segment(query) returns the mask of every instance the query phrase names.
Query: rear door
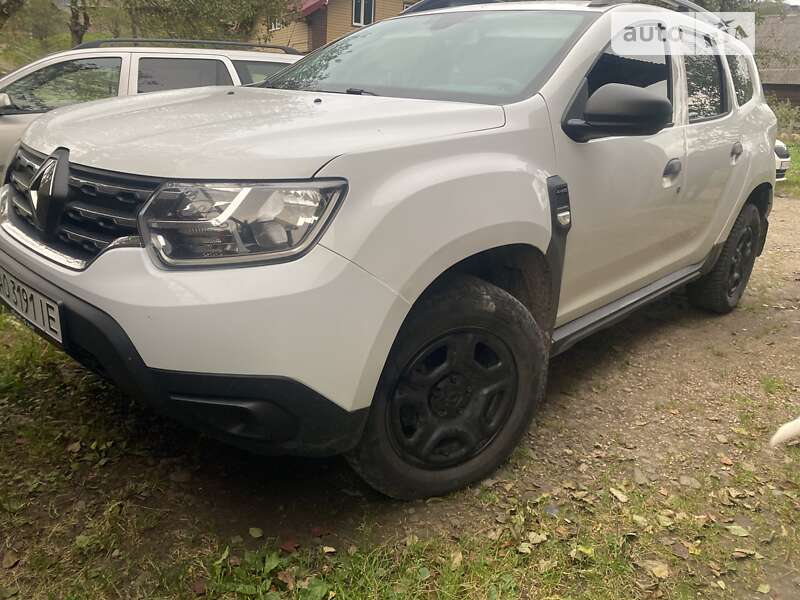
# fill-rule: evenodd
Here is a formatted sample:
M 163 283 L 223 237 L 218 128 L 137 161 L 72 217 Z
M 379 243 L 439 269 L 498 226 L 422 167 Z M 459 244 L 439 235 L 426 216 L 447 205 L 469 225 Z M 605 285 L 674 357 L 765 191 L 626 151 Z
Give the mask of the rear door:
M 715 217 L 724 205 L 734 205 L 747 177 L 749 158 L 753 151 L 746 139 L 746 127 L 742 120 L 742 113 L 736 109 L 735 96 L 729 81 L 724 57 L 720 54 L 715 42 L 711 37 L 698 32 L 687 34 L 683 57 L 686 83 L 687 125 L 686 195 L 687 199 L 685 218 L 688 229 L 687 244 L 691 260 L 701 261 L 708 253 L 719 229 L 719 222 Z
M 240 82 L 232 63 L 227 57 L 210 54 L 199 54 L 142 53 L 134 55 L 132 73 L 129 92 L 135 94 L 205 86 L 221 86 L 238 85 Z

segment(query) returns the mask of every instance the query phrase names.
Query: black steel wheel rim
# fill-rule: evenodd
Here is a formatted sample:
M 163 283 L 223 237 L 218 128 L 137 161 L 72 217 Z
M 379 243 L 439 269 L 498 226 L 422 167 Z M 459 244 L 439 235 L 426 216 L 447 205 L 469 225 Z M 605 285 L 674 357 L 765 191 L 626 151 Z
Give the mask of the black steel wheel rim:
M 745 283 L 754 259 L 754 253 L 755 235 L 752 227 L 748 225 L 741 233 L 738 240 L 732 257 L 728 280 L 728 298 L 735 298 L 741 291 Z
M 404 460 L 427 469 L 438 469 L 452 467 L 465 462 L 478 454 L 488 446 L 504 426 L 516 401 L 518 378 L 516 362 L 507 344 L 491 332 L 475 328 L 466 328 L 449 332 L 425 345 L 403 369 L 391 394 L 387 415 L 390 437 L 395 449 Z

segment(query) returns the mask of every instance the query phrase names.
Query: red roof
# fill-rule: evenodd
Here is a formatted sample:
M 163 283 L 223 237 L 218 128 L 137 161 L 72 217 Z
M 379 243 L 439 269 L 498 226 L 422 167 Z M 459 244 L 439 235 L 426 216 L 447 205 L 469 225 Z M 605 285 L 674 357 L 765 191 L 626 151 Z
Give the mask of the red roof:
M 322 7 L 327 5 L 327 0 L 303 0 L 300 11 L 302 16 L 306 17 L 313 13 Z

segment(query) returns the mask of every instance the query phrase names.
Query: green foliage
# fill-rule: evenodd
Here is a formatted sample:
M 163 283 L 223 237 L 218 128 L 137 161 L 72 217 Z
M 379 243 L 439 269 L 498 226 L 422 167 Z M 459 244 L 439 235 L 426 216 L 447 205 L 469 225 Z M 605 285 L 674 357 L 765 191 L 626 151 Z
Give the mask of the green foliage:
M 769 97 L 768 100 L 770 106 L 778 119 L 778 137 L 785 136 L 792 138 L 800 135 L 800 106 L 792 104 L 789 100 L 780 100 L 775 97 Z M 787 142 L 790 140 L 783 140 Z
M 70 10 L 59 10 L 52 0 L 27 0 L 15 2 L 0 0 L 0 24 L 3 28 L 3 48 L 0 54 L 0 73 L 21 66 L 48 54 L 68 49 L 80 39 L 86 41 L 99 38 L 122 37 L 169 37 L 189 39 L 221 39 L 248 40 L 253 38 L 260 22 L 283 18 L 287 11 L 287 0 L 170 0 L 72 0 L 69 5 Z M 83 35 L 83 29 L 87 22 L 88 17 L 88 30 Z M 13 11 L 9 4 L 16 4 Z

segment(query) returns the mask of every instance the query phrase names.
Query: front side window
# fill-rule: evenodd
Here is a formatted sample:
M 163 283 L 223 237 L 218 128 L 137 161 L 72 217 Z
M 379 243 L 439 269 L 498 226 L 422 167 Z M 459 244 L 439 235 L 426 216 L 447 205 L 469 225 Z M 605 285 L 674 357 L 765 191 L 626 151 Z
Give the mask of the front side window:
M 104 57 L 102 58 L 89 58 L 66 61 L 46 66 L 6 86 L 2 91 L 9 95 L 14 105 L 21 110 L 33 112 L 45 112 L 62 106 L 118 96 L 122 60 L 118 57 Z
M 269 79 L 267 85 L 278 88 L 325 92 L 356 93 L 423 99 L 501 104 L 518 101 L 535 93 L 550 75 L 574 41 L 597 15 L 584 12 L 529 10 L 483 10 L 445 13 L 414 14 L 381 22 L 347 36 L 313 53 Z
M 753 81 L 749 63 L 746 57 L 741 55 L 727 55 L 726 57 L 733 82 L 738 105 L 741 106 L 748 102 L 753 97 L 754 91 Z
M 262 81 L 286 67 L 287 63 L 259 61 L 250 61 L 234 60 L 233 62 L 242 84 L 246 85 Z
M 352 22 L 354 26 L 362 26 L 371 24 L 374 19 L 374 0 L 353 0 L 353 18 Z
M 226 66 L 222 61 L 213 59 L 155 58 L 142 58 L 139 60 L 137 93 L 141 93 L 206 86 L 233 85 L 232 80 Z
M 613 51 L 613 44 L 607 47 L 597 61 L 587 77 L 588 83 L 588 95 L 591 96 L 598 88 L 610 83 L 624 84 L 644 88 L 671 101 L 671 73 L 670 66 L 666 52 L 650 56 L 633 54 L 629 55 L 618 54 Z
M 724 78 L 721 60 L 709 38 L 697 36 L 692 44 L 684 55 L 687 83 L 689 118 L 690 123 L 714 118 L 725 113 Z

